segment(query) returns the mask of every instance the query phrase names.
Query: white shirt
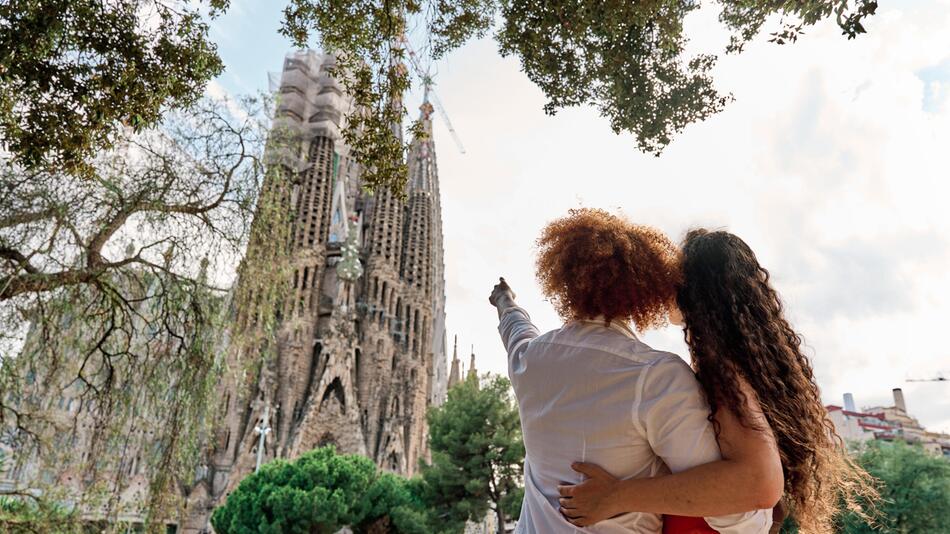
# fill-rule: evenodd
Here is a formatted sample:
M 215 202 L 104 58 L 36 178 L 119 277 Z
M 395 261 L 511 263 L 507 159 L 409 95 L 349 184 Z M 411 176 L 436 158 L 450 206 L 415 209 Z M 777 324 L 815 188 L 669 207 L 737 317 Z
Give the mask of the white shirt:
M 498 328 L 509 355 L 509 376 L 518 401 L 525 446 L 525 495 L 517 532 L 526 534 L 589 533 L 603 534 L 630 533 L 656 534 L 662 531 L 661 515 L 630 512 L 583 529 L 569 524 L 558 511 L 558 484 L 581 482 L 584 477 L 570 468 L 573 461 L 593 462 L 619 478 L 644 478 L 682 471 L 694 466 L 722 459 L 709 418 L 709 410 L 692 370 L 682 359 L 671 353 L 657 351 L 638 340 L 630 329 L 615 322 L 606 327 L 603 321 L 574 321 L 541 336 L 524 310 L 514 306 L 504 311 Z M 771 526 L 771 509 L 706 519 L 712 528 L 724 534 L 766 534 Z

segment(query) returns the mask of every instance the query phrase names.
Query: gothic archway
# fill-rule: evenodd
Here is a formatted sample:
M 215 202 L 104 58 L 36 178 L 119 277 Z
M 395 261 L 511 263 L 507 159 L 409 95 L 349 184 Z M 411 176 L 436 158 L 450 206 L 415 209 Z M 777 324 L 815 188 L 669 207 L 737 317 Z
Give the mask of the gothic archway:
M 333 401 L 335 400 L 339 405 L 340 412 L 342 415 L 345 411 L 346 404 L 345 393 L 341 381 L 338 376 L 326 388 L 322 397 L 320 407 L 320 411 L 323 411 L 328 400 Z

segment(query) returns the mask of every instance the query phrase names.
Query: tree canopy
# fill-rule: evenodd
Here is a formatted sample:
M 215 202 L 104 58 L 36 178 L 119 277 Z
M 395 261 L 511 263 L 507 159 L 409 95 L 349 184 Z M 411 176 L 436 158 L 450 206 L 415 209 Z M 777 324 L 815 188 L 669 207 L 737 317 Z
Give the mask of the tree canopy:
M 950 516 L 950 462 L 945 458 L 930 456 L 919 446 L 900 441 L 890 442 L 872 441 L 853 450 L 859 464 L 880 482 L 879 486 L 881 499 L 868 508 L 873 512 L 874 522 L 870 524 L 857 514 L 845 511 L 839 518 L 835 531 L 843 534 L 906 534 L 922 532 L 937 534 L 950 534 L 950 524 L 946 521 Z M 788 517 L 780 530 L 784 534 L 798 534 L 799 530 L 792 519 Z
M 505 523 L 520 513 L 522 491 L 518 488 L 523 475 L 524 447 L 521 436 L 520 420 L 507 378 L 493 376 L 481 383 L 477 377 L 471 376 L 449 390 L 446 402 L 441 406 L 431 409 L 428 415 L 432 463 L 422 467 L 427 499 L 432 509 L 430 513 L 442 524 L 459 526 L 468 520 L 480 522 L 491 509 L 497 517 L 499 532 L 503 532 Z
M 425 510 L 413 483 L 395 475 L 380 472 L 370 459 L 357 455 L 338 455 L 331 446 L 310 451 L 291 461 L 279 459 L 265 464 L 260 471 L 245 478 L 228 497 L 226 503 L 215 511 L 212 517 L 212 525 L 219 534 L 298 533 L 331 534 L 348 525 L 356 534 L 373 533 L 423 534 L 427 532 Z
M 175 505 L 164 500 L 195 474 L 199 440 L 217 403 L 211 397 L 223 369 L 223 352 L 260 329 L 230 329 L 229 300 L 249 298 L 240 291 L 227 293 L 214 271 L 237 263 L 250 236 L 252 215 L 257 211 L 256 232 L 267 234 L 257 254 L 276 253 L 282 242 L 284 203 L 268 199 L 277 192 L 260 191 L 265 171 L 264 140 L 269 133 L 262 101 L 227 102 L 204 98 L 185 110 L 166 114 L 160 126 L 136 133 L 124 129 L 115 148 L 99 153 L 83 177 L 43 166 L 31 168 L 13 164 L 0 167 L 0 392 L 0 442 L 13 449 L 17 462 L 34 462 L 52 486 L 66 487 L 59 478 L 72 471 L 71 501 L 105 493 L 106 516 L 117 513 L 117 502 L 107 495 L 123 493 L 138 466 L 149 466 L 149 503 L 139 503 L 158 521 Z M 246 287 L 265 307 L 281 294 L 283 275 L 270 256 L 257 271 L 254 258 L 245 258 L 242 271 L 265 287 Z M 22 484 L 39 484 L 40 480 L 22 480 Z
M 212 526 L 221 534 L 284 532 L 332 533 L 347 525 L 357 534 L 391 533 L 416 534 L 437 532 L 458 534 L 463 531 L 467 521 L 481 522 L 490 511 L 494 511 L 502 530 L 506 521 L 519 516 L 523 491 L 518 485 L 521 480 L 524 450 L 520 434 L 520 423 L 507 380 L 501 377 L 488 378 L 481 386 L 476 376 L 450 389 L 446 404 L 429 410 L 432 463 L 422 465 L 422 478 L 407 479 L 388 473 L 380 473 L 371 460 L 362 456 L 336 454 L 332 446 L 313 450 L 292 461 L 278 459 L 264 465 L 260 471 L 244 479 L 212 516 Z
M 406 47 L 408 36 L 434 61 L 471 40 L 493 32 L 501 54 L 519 57 L 525 74 L 542 89 L 548 100 L 544 110 L 552 114 L 568 106 L 589 105 L 599 110 L 615 132 L 632 134 L 641 150 L 658 155 L 684 127 L 721 111 L 731 97 L 715 88 L 711 74 L 718 51 L 687 56 L 684 17 L 701 7 L 700 1 L 641 2 L 576 0 L 287 0 L 282 32 L 300 46 L 316 45 L 338 55 L 337 73 L 355 104 L 343 134 L 364 169 L 365 186 L 401 191 L 406 179 L 404 156 L 407 145 L 398 128 L 406 113 L 400 98 L 412 81 Z M 15 162 L 26 167 L 51 166 L 74 175 L 92 173 L 90 159 L 114 143 L 122 127 L 141 128 L 157 124 L 165 112 L 192 104 L 224 67 L 209 36 L 208 21 L 228 9 L 229 0 L 174 1 L 170 0 L 14 0 L 0 4 L 0 140 Z M 770 20 L 779 19 L 778 26 L 767 30 L 772 42 L 793 43 L 809 26 L 833 17 L 848 39 L 865 32 L 864 22 L 877 8 L 877 0 L 809 0 L 786 2 L 719 0 L 720 22 L 733 36 L 725 52 L 740 52 L 745 44 L 760 34 Z M 421 134 L 418 123 L 412 126 L 413 135 Z
M 589 105 L 599 110 L 614 132 L 633 135 L 640 150 L 657 155 L 688 125 L 718 113 L 732 97 L 715 89 L 711 73 L 717 58 L 716 50 L 694 56 L 686 55 L 685 17 L 702 6 L 698 0 L 651 2 L 572 0 L 423 0 L 290 0 L 282 31 L 301 47 L 315 43 L 340 55 L 343 82 L 361 110 L 346 136 L 360 162 L 378 165 L 401 153 L 400 142 L 389 127 L 405 114 L 398 97 L 410 83 L 405 36 L 418 33 L 425 54 L 437 60 L 472 39 L 482 37 L 493 30 L 501 55 L 519 57 L 525 75 L 540 87 L 548 99 L 544 109 L 549 115 L 567 107 Z M 833 16 L 848 39 L 865 32 L 864 21 L 877 10 L 877 0 L 809 0 L 786 2 L 719 0 L 720 22 L 732 35 L 726 52 L 737 53 L 763 30 L 767 21 L 779 18 L 779 26 L 768 31 L 772 42 L 793 43 L 805 28 Z M 367 185 L 400 188 L 404 178 L 400 167 L 388 163 L 366 174 Z
M 845 534 L 899 534 L 923 532 L 938 534 L 950 533 L 950 462 L 946 458 L 929 456 L 921 447 L 899 441 L 891 443 L 872 441 L 858 457 L 858 461 L 868 472 L 882 482 L 879 525 L 872 527 L 851 514 L 842 519 L 841 531 Z
M 11 0 L 0 3 L 0 137 L 18 165 L 34 169 L 45 166 L 77 174 L 92 173 L 89 160 L 114 143 L 123 125 L 139 129 L 157 124 L 165 110 L 194 103 L 204 92 L 206 82 L 223 71 L 223 65 L 208 37 L 207 17 L 213 17 L 228 7 L 228 0 L 206 0 L 191 3 L 159 0 L 118 0 L 107 2 L 92 0 Z

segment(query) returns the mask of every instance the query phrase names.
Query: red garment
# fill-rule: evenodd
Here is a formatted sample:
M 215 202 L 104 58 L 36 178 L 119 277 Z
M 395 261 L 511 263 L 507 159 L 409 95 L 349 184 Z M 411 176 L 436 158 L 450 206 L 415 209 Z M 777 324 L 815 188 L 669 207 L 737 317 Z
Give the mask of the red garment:
M 705 534 L 710 533 L 715 534 L 718 532 L 711 528 L 702 517 L 690 517 L 670 515 L 663 515 L 663 534 Z

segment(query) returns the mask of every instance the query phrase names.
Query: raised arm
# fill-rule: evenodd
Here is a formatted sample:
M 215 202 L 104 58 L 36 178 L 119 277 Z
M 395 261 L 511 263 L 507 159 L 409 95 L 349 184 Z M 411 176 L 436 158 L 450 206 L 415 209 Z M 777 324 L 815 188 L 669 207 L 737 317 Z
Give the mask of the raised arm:
M 504 278 L 500 278 L 499 283 L 495 285 L 488 301 L 496 307 L 500 323 L 499 332 L 509 357 L 509 370 L 520 368 L 520 357 L 528 342 L 539 336 L 539 331 L 531 321 L 526 311 L 516 305 L 514 293 L 508 285 Z
M 697 517 L 705 516 L 713 528 L 728 533 L 738 513 L 772 508 L 781 498 L 784 482 L 780 458 L 774 438 L 753 391 L 747 384 L 740 384 L 747 399 L 746 408 L 758 430 L 743 426 L 732 410 L 720 409 L 715 418 L 720 428 L 719 441 L 723 459 L 718 459 L 707 451 L 709 438 L 691 429 L 702 429 L 702 425 L 697 426 L 695 400 L 679 406 L 668 404 L 662 399 L 651 408 L 653 412 L 647 419 L 647 425 L 653 425 L 655 433 L 648 432 L 651 445 L 669 466 L 673 474 L 654 478 L 619 480 L 592 464 L 575 464 L 575 469 L 590 477 L 579 485 L 564 487 L 562 505 L 563 513 L 578 526 L 589 525 L 618 514 L 632 511 Z M 672 390 L 665 397 L 674 402 L 676 397 L 688 394 L 689 385 L 660 377 Z M 754 521 L 763 521 L 765 513 L 759 511 Z

